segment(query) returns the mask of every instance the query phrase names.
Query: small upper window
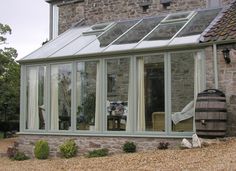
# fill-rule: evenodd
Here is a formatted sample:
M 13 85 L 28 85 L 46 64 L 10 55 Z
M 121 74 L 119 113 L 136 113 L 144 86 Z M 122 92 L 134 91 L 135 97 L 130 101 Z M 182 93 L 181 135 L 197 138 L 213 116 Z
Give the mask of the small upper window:
M 83 31 L 83 35 L 89 35 L 94 34 L 92 35 L 96 34 L 95 35 L 99 34 L 103 32 L 109 28 L 114 24 L 112 23 L 103 23 L 99 24 L 96 24 L 92 26 L 91 27 L 90 29 L 84 32 Z
M 210 8 L 216 8 L 221 7 L 221 0 L 207 0 L 207 7 Z
M 172 22 L 181 21 L 188 20 L 194 13 L 194 11 L 190 12 L 192 11 L 188 12 L 178 13 L 173 14 L 169 14 L 162 22 L 163 23 Z

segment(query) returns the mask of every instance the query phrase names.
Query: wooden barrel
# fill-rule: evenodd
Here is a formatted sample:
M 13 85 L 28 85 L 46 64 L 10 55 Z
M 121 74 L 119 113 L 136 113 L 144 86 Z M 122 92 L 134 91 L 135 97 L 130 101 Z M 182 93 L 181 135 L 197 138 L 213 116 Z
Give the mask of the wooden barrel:
M 198 95 L 195 108 L 195 118 L 196 132 L 198 136 L 203 137 L 213 138 L 218 137 L 224 137 L 226 134 L 227 114 L 226 101 L 225 94 L 222 92 L 218 90 L 214 89 L 208 89 L 204 91 L 198 94 Z

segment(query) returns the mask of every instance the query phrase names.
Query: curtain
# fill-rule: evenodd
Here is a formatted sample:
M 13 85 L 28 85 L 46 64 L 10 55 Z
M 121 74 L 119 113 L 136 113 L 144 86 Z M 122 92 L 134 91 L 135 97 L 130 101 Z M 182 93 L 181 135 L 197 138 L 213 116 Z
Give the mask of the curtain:
M 195 72 L 194 84 L 195 82 L 194 87 L 194 99 L 198 98 L 197 97 L 197 94 L 202 91 L 203 91 L 205 87 L 204 86 L 203 81 L 203 77 L 205 73 L 204 74 L 204 69 L 202 64 L 203 62 L 203 58 L 202 60 L 201 53 L 199 52 L 197 52 L 195 56 L 195 70 L 194 74 Z
M 28 97 L 28 129 L 39 129 L 39 114 L 38 97 L 38 67 L 30 67 L 29 70 L 29 74 Z
M 95 112 L 95 130 L 97 131 L 101 129 L 101 126 L 99 121 L 100 115 L 99 116 L 100 110 L 99 105 L 100 107 L 100 101 L 99 99 L 101 95 L 100 91 L 101 87 L 99 86 L 101 86 L 100 82 L 101 72 L 101 63 L 97 63 L 97 67 L 96 80 L 96 97 Z
M 138 131 L 145 131 L 145 100 L 144 83 L 144 60 L 145 59 L 142 58 L 138 59 L 138 125 L 137 127 Z
M 58 116 L 59 118 L 58 111 L 59 111 L 58 106 L 59 108 L 58 103 L 58 73 L 59 75 L 58 70 L 58 66 L 52 66 L 51 71 L 51 129 L 54 130 L 58 130 L 59 128 L 59 120 Z
M 133 75 L 134 75 L 133 70 L 133 68 L 136 66 L 133 66 L 133 62 L 131 60 L 130 62 L 129 77 L 128 93 L 128 111 L 126 123 L 126 131 L 129 132 L 131 131 L 131 119 L 130 117 L 133 112 L 134 114 L 134 108 L 132 104 L 133 104 L 132 101 L 133 103 L 133 99 L 131 98 L 133 93 L 132 92 L 134 84 L 135 86 Z

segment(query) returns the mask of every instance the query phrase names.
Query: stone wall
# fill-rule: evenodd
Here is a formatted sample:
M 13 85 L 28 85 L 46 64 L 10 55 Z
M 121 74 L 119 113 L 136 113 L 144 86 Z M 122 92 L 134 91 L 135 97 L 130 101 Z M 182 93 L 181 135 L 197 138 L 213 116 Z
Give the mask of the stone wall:
M 222 45 L 218 46 L 218 52 L 217 50 L 218 60 L 218 72 L 219 78 L 218 76 L 219 82 L 219 89 L 223 91 L 226 95 L 227 108 L 228 112 L 228 124 L 227 132 L 228 130 L 228 135 L 235 136 L 236 134 L 236 50 L 236 44 L 229 44 L 227 45 Z M 227 48 L 232 51 L 230 53 L 231 62 L 230 64 L 226 64 L 223 58 L 222 49 Z
M 70 28 L 72 24 L 79 21 L 84 18 L 87 25 L 91 25 L 96 23 L 100 23 L 109 21 L 130 19 L 131 18 L 136 18 L 140 17 L 158 15 L 164 13 L 168 13 L 177 11 L 181 11 L 192 10 L 198 8 L 204 8 L 206 5 L 205 0 L 174 0 L 169 7 L 165 8 L 161 5 L 159 0 L 152 0 L 146 11 L 144 11 L 142 5 L 143 0 L 84 0 L 84 2 L 80 2 L 68 4 L 68 3 L 59 5 L 59 34 Z
M 106 148 L 108 149 L 110 154 L 117 153 L 121 153 L 123 144 L 127 141 L 131 141 L 135 143 L 137 147 L 137 151 L 156 150 L 159 144 L 159 142 L 169 142 L 170 144 L 170 148 L 177 147 L 178 147 L 181 141 L 181 139 L 176 139 L 146 138 L 142 138 L 120 137 L 102 137 L 74 136 L 59 136 L 53 135 L 49 136 L 45 135 L 46 136 L 40 135 L 21 135 L 18 140 L 18 150 L 23 151 L 28 155 L 32 157 L 34 153 L 33 154 L 35 142 L 39 140 L 45 140 L 49 143 L 50 151 L 50 156 L 53 157 L 59 157 L 60 155 L 58 147 L 67 140 L 70 139 L 74 139 L 78 147 L 78 155 L 82 155 L 87 153 L 88 151 L 100 148 Z

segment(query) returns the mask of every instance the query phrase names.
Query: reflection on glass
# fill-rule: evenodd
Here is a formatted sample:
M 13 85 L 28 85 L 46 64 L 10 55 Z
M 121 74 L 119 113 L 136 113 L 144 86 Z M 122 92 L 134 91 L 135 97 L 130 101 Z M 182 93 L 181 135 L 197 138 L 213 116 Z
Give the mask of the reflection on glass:
M 123 131 L 127 130 L 126 127 L 129 126 L 127 121 L 128 113 L 128 98 L 129 76 L 129 66 L 130 62 L 128 57 L 123 59 L 115 59 L 107 60 L 107 78 L 110 80 L 107 80 L 107 88 L 108 86 L 107 93 L 107 130 L 112 131 Z
M 219 13 L 220 9 L 214 9 L 216 10 L 211 10 L 199 11 L 196 15 L 178 35 L 177 37 L 179 37 L 195 35 L 201 34 L 209 25 L 212 21 L 217 15 Z
M 132 20 L 134 21 L 130 21 L 120 22 L 118 23 L 112 28 L 108 31 L 98 38 L 98 39 L 100 43 L 100 47 L 104 47 L 108 45 L 117 38 L 121 35 L 136 23 L 139 20 Z
M 76 90 L 77 106 L 76 125 L 76 129 L 79 130 L 94 130 L 95 122 L 95 118 L 96 98 L 96 87 L 97 67 L 97 62 L 91 62 L 93 61 L 89 62 L 81 62 L 77 63 L 77 71 Z
M 79 53 L 90 53 L 99 52 L 106 48 L 108 45 L 121 35 L 136 23 L 139 20 L 132 20 L 134 21 L 129 21 L 119 22 L 103 34 L 100 36 L 98 36 L 98 38 L 85 48 L 80 51 Z
M 193 124 L 194 106 L 193 102 L 194 98 L 194 58 L 193 53 L 177 53 L 171 55 L 171 99 L 172 127 L 172 131 L 179 132 L 189 131 L 193 131 Z
M 137 25 L 133 28 L 127 33 L 115 42 L 114 44 L 121 44 L 136 43 L 138 42 L 146 35 L 157 25 L 158 25 L 163 18 L 164 17 L 157 17 L 153 18 L 150 18 L 144 19 Z
M 70 64 L 61 64 L 59 65 L 52 65 L 51 68 L 51 120 L 50 118 L 51 124 L 51 129 L 54 130 L 69 130 L 71 127 L 71 71 L 72 65 Z
M 28 67 L 27 70 L 27 108 L 26 125 L 26 129 L 35 130 L 41 129 L 45 129 L 45 118 L 46 120 L 45 111 L 45 81 L 46 75 L 45 77 L 46 71 L 46 67 L 44 66 L 37 66 L 33 67 Z
M 175 23 L 165 24 L 161 25 L 155 29 L 146 39 L 145 37 L 145 41 L 149 41 L 162 40 L 168 40 L 172 38 L 182 27 L 185 23 L 186 22 L 182 22 L 180 23 Z
M 151 56 L 138 59 L 138 94 L 139 92 L 138 99 L 138 131 L 165 131 L 165 106 L 164 75 L 164 58 L 162 54 L 157 56 Z
M 187 19 L 191 13 L 192 12 L 184 12 L 186 13 L 181 13 L 171 14 L 164 20 L 166 21 L 168 21 L 173 20 L 171 21 L 176 20 L 180 20 Z

